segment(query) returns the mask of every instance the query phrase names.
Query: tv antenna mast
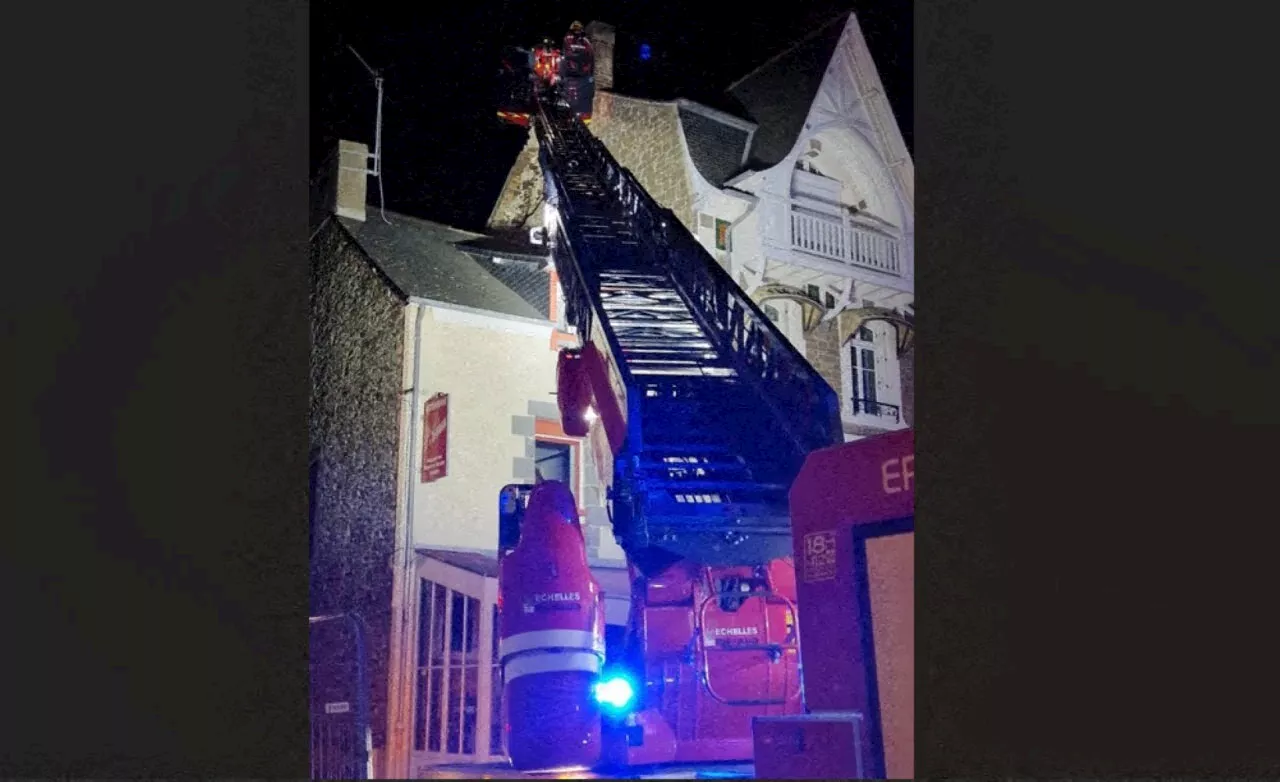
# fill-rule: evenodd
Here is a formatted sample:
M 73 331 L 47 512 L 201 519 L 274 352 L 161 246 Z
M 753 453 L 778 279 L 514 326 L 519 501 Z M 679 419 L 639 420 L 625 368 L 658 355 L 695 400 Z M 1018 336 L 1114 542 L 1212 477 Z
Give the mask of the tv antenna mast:
M 369 156 L 369 161 L 373 167 L 365 169 L 365 173 L 377 179 L 379 194 L 379 205 L 381 216 L 384 222 L 391 224 L 385 214 L 385 196 L 383 188 L 382 169 L 382 149 L 381 132 L 382 128 L 383 78 L 378 70 L 373 69 L 350 44 L 346 46 L 372 76 L 377 94 L 375 129 L 374 150 Z

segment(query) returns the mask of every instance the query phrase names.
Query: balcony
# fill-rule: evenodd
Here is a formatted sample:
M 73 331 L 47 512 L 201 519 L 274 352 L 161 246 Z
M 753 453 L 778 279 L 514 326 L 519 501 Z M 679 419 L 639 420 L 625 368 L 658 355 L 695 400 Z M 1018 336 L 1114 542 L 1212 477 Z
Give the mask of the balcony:
M 900 406 L 864 399 L 854 398 L 850 400 L 852 413 L 856 417 L 865 417 L 876 419 L 875 423 L 882 425 L 890 425 L 895 426 L 902 423 Z
M 793 209 L 790 214 L 790 228 L 791 246 L 795 250 L 858 267 L 899 277 L 903 276 L 901 241 L 885 233 L 853 222 L 846 217 L 838 217 L 819 214 L 807 210 Z

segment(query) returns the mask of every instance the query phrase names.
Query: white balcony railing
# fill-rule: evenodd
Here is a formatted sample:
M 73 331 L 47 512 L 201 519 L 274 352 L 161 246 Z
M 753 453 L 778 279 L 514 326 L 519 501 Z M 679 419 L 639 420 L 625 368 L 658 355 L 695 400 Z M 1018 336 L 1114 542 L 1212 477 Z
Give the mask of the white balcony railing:
M 793 249 L 884 273 L 902 276 L 901 243 L 887 235 L 840 218 L 792 210 L 790 216 L 791 242 Z

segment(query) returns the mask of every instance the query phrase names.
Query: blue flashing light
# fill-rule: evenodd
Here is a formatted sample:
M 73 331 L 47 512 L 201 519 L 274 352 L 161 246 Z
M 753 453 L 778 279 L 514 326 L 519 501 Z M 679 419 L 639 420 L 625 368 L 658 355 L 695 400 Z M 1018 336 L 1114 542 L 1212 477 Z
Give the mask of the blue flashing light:
M 634 685 L 627 677 L 619 675 L 612 675 L 595 683 L 593 689 L 593 695 L 597 703 L 606 709 L 615 713 L 625 713 L 635 703 L 636 695 Z
M 639 49 L 639 55 L 640 59 L 646 61 L 651 58 L 651 46 L 647 43 L 641 43 Z

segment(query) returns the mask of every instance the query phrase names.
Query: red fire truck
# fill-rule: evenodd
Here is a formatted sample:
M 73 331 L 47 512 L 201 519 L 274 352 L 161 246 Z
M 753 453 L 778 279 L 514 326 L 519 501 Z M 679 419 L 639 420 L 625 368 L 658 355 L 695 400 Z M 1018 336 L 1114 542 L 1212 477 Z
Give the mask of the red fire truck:
M 799 640 L 788 492 L 808 453 L 843 441 L 835 392 L 669 210 L 661 208 L 582 123 L 580 113 L 555 93 L 537 91 L 527 117 L 537 137 L 547 199 L 545 238 L 564 290 L 566 316 L 582 344 L 559 355 L 558 400 L 565 434 L 586 438 L 606 493 L 612 532 L 628 558 L 632 588 L 626 640 L 610 655 L 605 648 L 599 588 L 586 568 L 585 547 L 572 496 L 558 483 L 505 488 L 501 516 L 500 633 L 508 755 L 516 769 L 635 767 L 666 763 L 751 761 L 753 719 L 802 713 Z

